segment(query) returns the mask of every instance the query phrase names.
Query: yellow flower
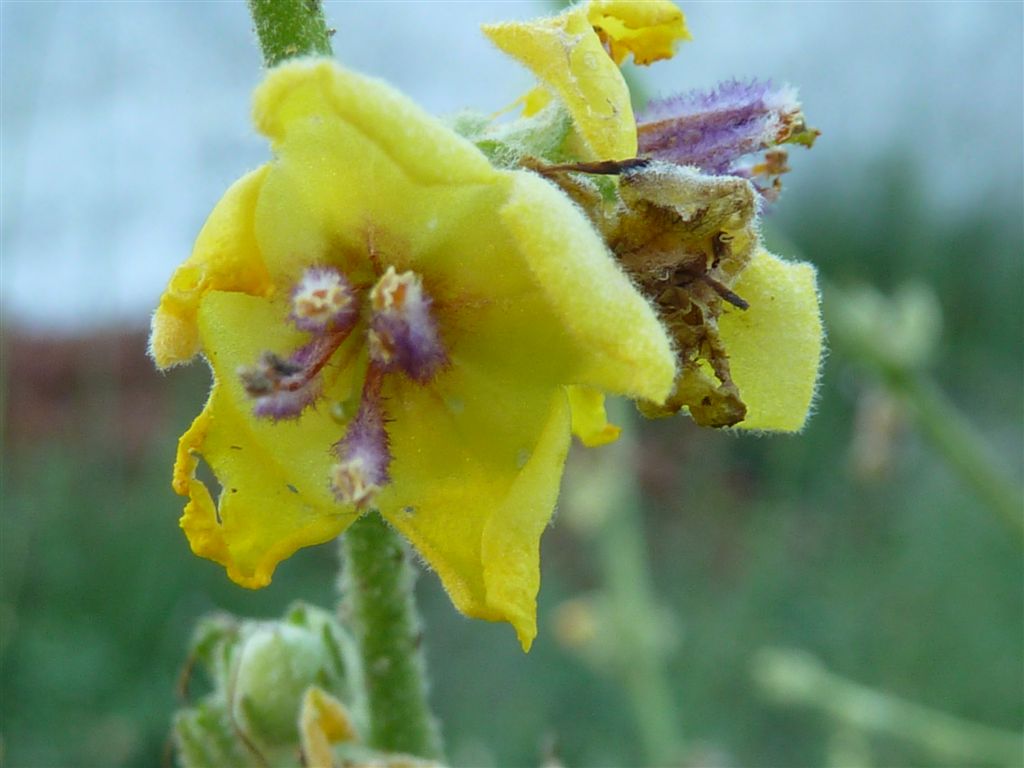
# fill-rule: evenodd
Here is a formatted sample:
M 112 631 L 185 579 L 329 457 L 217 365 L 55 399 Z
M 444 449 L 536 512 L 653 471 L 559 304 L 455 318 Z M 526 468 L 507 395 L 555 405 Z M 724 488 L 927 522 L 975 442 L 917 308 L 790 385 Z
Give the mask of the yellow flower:
M 173 488 L 189 498 L 181 522 L 195 553 L 223 564 L 233 580 L 247 587 L 266 586 L 277 563 L 298 549 L 336 536 L 371 506 L 407 537 L 439 575 L 457 608 L 470 616 L 512 622 L 525 649 L 534 638 L 539 539 L 552 513 L 571 434 L 566 384 L 663 402 L 676 374 L 671 346 L 651 307 L 634 289 L 585 218 L 555 187 L 532 173 L 495 170 L 478 151 L 386 85 L 340 69 L 328 60 L 294 60 L 270 72 L 253 99 L 256 126 L 270 139 L 275 159 L 236 182 L 214 209 L 197 240 L 193 254 L 174 274 L 154 316 L 150 352 L 161 369 L 187 361 L 200 350 L 213 369 L 214 383 L 207 406 L 180 440 Z M 200 459 L 211 467 L 221 490 L 209 489 L 195 474 Z M 600 433 L 604 424 L 579 427 Z
M 822 328 L 813 266 L 785 261 L 765 252 L 759 240 L 755 188 L 744 179 L 731 176 L 702 176 L 680 167 L 654 162 L 648 167 L 633 168 L 621 174 L 619 207 L 610 213 L 605 200 L 563 172 L 560 183 L 585 208 L 630 276 L 656 304 L 675 344 L 681 366 L 673 394 L 664 405 L 641 404 L 647 415 L 666 415 L 686 407 L 700 424 L 757 430 L 796 431 L 803 427 L 813 398 L 822 351 Z M 618 67 L 630 51 L 639 64 L 671 56 L 676 41 L 690 39 L 682 12 L 669 1 L 590 0 L 548 19 L 484 26 L 484 32 L 499 48 L 530 68 L 543 84 L 525 98 L 526 114 L 537 111 L 548 99 L 558 98 L 569 113 L 582 145 L 572 147 L 580 161 L 627 160 L 638 155 L 637 127 L 627 86 Z M 616 438 L 613 429 L 604 424 L 601 393 L 574 393 L 574 420 L 580 427 L 595 422 L 583 441 L 596 445 Z
M 526 22 L 511 22 L 483 26 L 483 32 L 501 49 L 531 69 L 544 86 L 525 96 L 527 115 L 535 113 L 546 103 L 552 93 L 564 103 L 584 144 L 579 153 L 582 160 L 619 160 L 635 157 L 637 152 L 636 128 L 628 87 L 617 66 L 632 52 L 637 64 L 646 64 L 673 55 L 675 44 L 690 37 L 681 11 L 668 0 L 592 0 L 572 7 L 557 16 Z

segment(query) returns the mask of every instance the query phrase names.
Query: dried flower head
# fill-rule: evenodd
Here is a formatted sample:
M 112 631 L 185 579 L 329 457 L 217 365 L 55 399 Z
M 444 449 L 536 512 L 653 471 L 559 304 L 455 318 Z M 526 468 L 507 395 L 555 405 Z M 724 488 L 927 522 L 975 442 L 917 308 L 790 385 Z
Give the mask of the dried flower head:
M 603 17 L 607 5 L 591 0 L 552 18 L 484 27 L 490 39 L 536 74 L 541 84 L 524 98 L 524 115 L 538 115 L 539 106 L 560 105 L 571 117 L 573 129 L 561 150 L 576 161 L 504 153 L 556 183 L 586 214 L 643 293 L 654 302 L 676 348 L 680 371 L 671 397 L 663 404 L 640 403 L 647 416 L 667 415 L 686 409 L 700 425 L 790 431 L 803 427 L 814 394 L 823 344 L 815 275 L 811 265 L 784 261 L 764 251 L 758 229 L 759 198 L 772 198 L 778 192 L 778 176 L 788 170 L 783 143 L 812 144 L 818 132 L 807 128 L 794 89 L 757 81 L 729 81 L 716 89 L 653 102 L 636 123 L 630 105 L 629 91 L 617 65 L 624 57 L 623 41 L 688 39 L 681 12 L 669 36 L 656 17 L 672 3 L 612 3 L 622 23 Z M 672 55 L 672 44 L 643 49 L 659 51 L 656 57 L 635 53 L 638 64 Z

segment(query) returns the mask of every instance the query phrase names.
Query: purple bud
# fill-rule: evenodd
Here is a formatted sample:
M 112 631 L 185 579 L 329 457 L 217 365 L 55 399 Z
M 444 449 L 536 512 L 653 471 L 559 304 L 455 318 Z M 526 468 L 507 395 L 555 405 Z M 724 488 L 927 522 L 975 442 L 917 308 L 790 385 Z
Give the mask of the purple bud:
M 412 380 L 426 384 L 447 361 L 447 355 L 442 345 L 432 311 L 432 300 L 423 289 L 421 277 L 412 272 L 398 273 L 390 266 L 372 290 L 370 296 L 372 315 L 368 337 L 371 358 L 384 370 L 402 369 Z
M 769 82 L 732 80 L 720 84 L 716 89 L 706 92 L 696 91 L 662 100 L 652 101 L 637 121 L 639 153 L 676 164 L 695 166 L 706 173 L 717 174 L 732 173 L 735 162 L 744 156 L 804 136 L 802 143 L 811 143 L 815 134 L 806 128 L 795 89 L 788 86 L 777 88 Z

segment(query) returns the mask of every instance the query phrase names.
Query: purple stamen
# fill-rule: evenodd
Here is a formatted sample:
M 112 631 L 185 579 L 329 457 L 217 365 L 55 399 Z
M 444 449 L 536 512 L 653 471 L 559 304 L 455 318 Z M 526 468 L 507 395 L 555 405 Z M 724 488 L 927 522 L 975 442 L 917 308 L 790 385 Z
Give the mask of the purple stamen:
M 814 133 L 806 128 L 795 90 L 789 86 L 775 87 L 770 82 L 733 80 L 722 83 L 714 90 L 706 92 L 697 91 L 663 100 L 652 101 L 638 120 L 639 154 L 683 165 L 693 165 L 706 173 L 717 174 L 733 173 L 737 161 L 744 156 L 768 149 L 800 135 L 804 144 L 812 142 Z
M 321 391 L 319 380 L 312 380 L 302 387 L 289 390 L 278 390 L 267 396 L 254 398 L 253 413 L 257 418 L 268 418 L 276 421 L 280 420 L 298 418 L 304 410 L 316 400 Z
M 319 374 L 323 367 L 348 335 L 348 331 L 315 336 L 306 344 L 296 350 L 286 359 L 268 351 L 263 354 L 256 365 L 238 370 L 244 388 L 253 401 L 253 412 L 256 417 L 276 420 L 296 418 L 320 396 L 322 388 Z
M 305 270 L 302 277 L 292 290 L 291 297 L 292 308 L 289 318 L 298 329 L 314 333 L 335 332 L 352 328 L 358 317 L 358 307 L 350 284 L 343 274 L 333 267 L 312 267 Z
M 340 460 L 332 469 L 332 488 L 339 501 L 363 508 L 390 479 L 388 471 L 391 459 L 380 394 L 384 371 L 375 365 L 371 364 L 364 382 L 359 410 L 349 425 L 345 437 L 334 445 L 334 449 Z
M 413 272 L 396 273 L 393 267 L 389 268 L 371 292 L 371 305 L 373 313 L 370 325 L 369 340 L 371 358 L 385 371 L 400 369 L 418 383 L 427 383 L 447 361 L 447 355 L 442 345 L 432 311 L 432 300 L 423 289 L 421 278 Z

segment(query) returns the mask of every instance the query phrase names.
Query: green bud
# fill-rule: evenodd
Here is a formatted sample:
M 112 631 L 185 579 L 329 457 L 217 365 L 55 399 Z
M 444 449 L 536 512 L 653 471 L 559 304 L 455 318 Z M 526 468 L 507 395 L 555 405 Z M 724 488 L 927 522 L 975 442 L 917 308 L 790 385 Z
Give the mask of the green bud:
M 359 656 L 353 642 L 330 612 L 296 602 L 279 621 L 247 621 L 221 614 L 203 618 L 197 625 L 190 650 L 191 664 L 204 671 L 213 688 L 196 706 L 180 710 L 175 716 L 174 733 L 180 763 L 185 766 L 239 766 L 252 764 L 256 756 L 273 765 L 299 765 L 299 720 L 304 693 L 312 686 L 320 688 L 343 703 L 358 733 L 367 719 Z
M 788 702 L 805 700 L 814 695 L 814 691 L 818 689 L 824 670 L 819 660 L 810 654 L 802 651 L 779 648 L 763 648 L 756 654 L 753 664 L 753 677 L 760 689 L 775 700 Z
M 193 634 L 190 649 L 191 663 L 204 667 L 213 686 L 220 687 L 228 678 L 231 660 L 238 643 L 241 624 L 235 617 L 224 613 L 217 613 L 202 618 L 197 624 Z
M 235 721 L 256 741 L 274 746 L 298 742 L 297 718 L 303 694 L 308 686 L 319 681 L 329 668 L 330 661 L 324 646 L 314 634 L 305 629 L 285 624 L 273 623 L 255 628 L 244 641 L 240 649 L 232 701 Z

